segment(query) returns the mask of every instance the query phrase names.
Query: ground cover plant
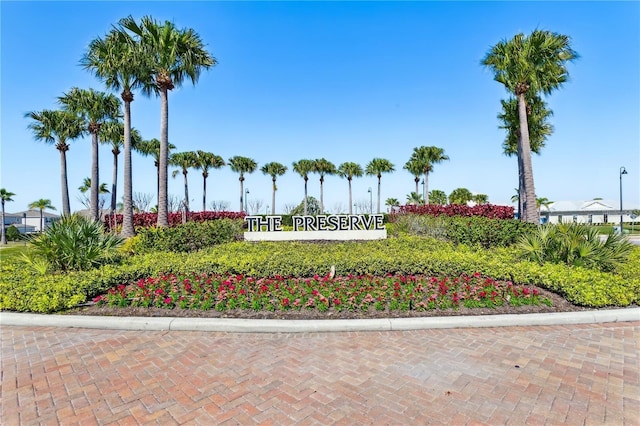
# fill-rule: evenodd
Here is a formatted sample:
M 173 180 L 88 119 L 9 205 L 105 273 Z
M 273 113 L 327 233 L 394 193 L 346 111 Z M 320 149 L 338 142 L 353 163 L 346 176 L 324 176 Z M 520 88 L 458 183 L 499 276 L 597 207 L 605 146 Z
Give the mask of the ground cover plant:
M 289 278 L 278 276 L 271 278 L 257 278 L 240 275 L 216 275 L 198 274 L 180 275 L 170 274 L 138 280 L 135 284 L 126 285 L 122 284 L 95 298 L 96 304 L 117 307 L 131 306 L 136 307 L 176 308 L 225 311 L 237 309 L 260 311 L 272 311 L 309 310 L 323 312 L 331 309 L 336 312 L 347 311 L 423 311 L 439 309 L 478 308 L 493 308 L 506 305 L 514 306 L 552 304 L 548 298 L 541 297 L 537 289 L 484 277 L 477 273 L 453 278 L 406 275 L 389 275 L 382 277 L 366 275 L 333 277 L 329 275 L 306 278 Z

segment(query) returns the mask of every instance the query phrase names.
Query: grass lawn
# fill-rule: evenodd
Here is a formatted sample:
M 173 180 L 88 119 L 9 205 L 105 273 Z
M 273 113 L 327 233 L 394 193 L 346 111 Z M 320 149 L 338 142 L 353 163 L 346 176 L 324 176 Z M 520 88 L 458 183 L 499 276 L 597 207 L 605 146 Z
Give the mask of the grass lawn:
M 0 245 L 0 260 L 4 261 L 11 258 L 19 257 L 21 253 L 25 253 L 29 248 L 24 241 L 14 241 L 9 243 L 6 245 Z

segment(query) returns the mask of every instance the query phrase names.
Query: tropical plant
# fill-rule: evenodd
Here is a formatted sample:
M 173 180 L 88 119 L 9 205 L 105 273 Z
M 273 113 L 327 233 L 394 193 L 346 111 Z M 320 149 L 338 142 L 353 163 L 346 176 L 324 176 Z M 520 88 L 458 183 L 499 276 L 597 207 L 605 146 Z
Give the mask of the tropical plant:
M 9 201 L 9 202 L 14 200 L 10 198 L 16 194 L 8 191 L 4 188 L 0 188 L 1 215 L 2 220 L 1 229 L 1 237 L 0 244 L 5 245 L 7 244 L 7 241 L 5 227 L 5 202 Z
M 377 190 L 377 213 L 380 213 L 381 185 L 381 178 L 383 173 L 390 173 L 394 171 L 394 165 L 389 160 L 380 158 L 373 158 L 367 165 L 364 172 L 368 175 L 376 176 L 378 181 Z
M 314 165 L 313 172 L 320 174 L 320 208 L 321 212 L 324 212 L 323 193 L 323 187 L 324 179 L 325 175 L 333 175 L 337 173 L 336 167 L 333 163 L 323 158 L 318 159 L 314 160 Z
M 287 166 L 281 164 L 277 162 L 271 162 L 264 165 L 260 170 L 266 175 L 270 175 L 272 178 L 272 199 L 271 203 L 272 209 L 272 215 L 275 215 L 275 197 L 277 189 L 276 181 L 278 176 L 281 176 L 285 174 L 287 170 Z
M 70 148 L 68 142 L 83 135 L 83 124 L 81 119 L 75 114 L 69 111 L 51 110 L 28 112 L 25 116 L 33 121 L 27 126 L 33 133 L 34 138 L 51 144 L 55 143 L 55 147 L 60 152 L 61 172 L 62 211 L 63 215 L 71 215 L 69 196 L 67 169 L 66 153 Z
M 410 171 L 415 174 L 419 169 L 424 176 L 423 179 L 424 184 L 422 196 L 425 204 L 429 204 L 428 191 L 428 175 L 433 170 L 433 166 L 443 161 L 449 160 L 448 156 L 444 154 L 444 150 L 441 148 L 433 146 L 423 146 L 415 148 L 409 161 Z M 417 179 L 416 182 L 416 193 L 417 189 Z
M 134 145 L 133 133 L 131 123 L 131 103 L 134 99 L 133 91 L 140 89 L 147 95 L 157 90 L 149 70 L 152 66 L 147 63 L 149 56 L 143 53 L 141 44 L 128 33 L 120 22 L 118 26 L 110 31 L 104 38 L 97 38 L 92 41 L 80 62 L 83 67 L 91 72 L 104 83 L 108 89 L 120 92 L 123 103 L 123 166 L 124 170 L 123 183 L 123 216 L 122 235 L 126 237 L 133 236 L 135 232 L 133 224 L 133 209 L 132 192 L 133 194 L 131 152 Z M 112 190 L 111 210 L 115 210 L 116 191 Z M 113 153 L 117 160 L 117 154 Z
M 393 210 L 392 209 L 400 206 L 400 201 L 395 198 L 387 198 L 386 202 L 385 203 L 386 206 L 389 207 L 389 211 Z
M 144 140 L 132 147 L 144 157 L 151 156 L 154 160 L 154 165 L 156 168 L 156 197 L 160 196 L 159 195 L 160 183 L 160 142 L 157 138 L 153 138 L 149 140 Z M 171 151 L 176 149 L 176 146 L 170 143 L 168 144 L 169 154 Z
M 44 223 L 43 212 L 45 209 L 56 210 L 56 208 L 52 205 L 51 200 L 47 199 L 39 199 L 29 204 L 28 207 L 30 209 L 38 209 L 40 214 L 40 232 L 44 232 Z
M 470 201 L 473 201 L 478 204 L 487 204 L 489 200 L 488 199 L 488 195 L 486 194 L 474 194 L 472 200 Z
M 540 212 L 541 214 L 541 207 L 543 207 L 543 206 L 548 209 L 549 209 L 550 205 L 554 203 L 554 201 L 549 200 L 545 197 L 541 197 L 536 199 L 536 205 L 538 209 Z
M 194 168 L 202 170 L 203 182 L 203 188 L 202 211 L 206 211 L 207 184 L 207 179 L 209 175 L 209 170 L 212 168 L 218 169 L 226 165 L 225 161 L 222 157 L 212 153 L 199 150 L 196 153 L 196 158 Z
M 69 216 L 63 216 L 60 221 L 56 221 L 41 234 L 30 240 L 32 247 L 31 253 L 34 258 L 43 260 L 54 270 L 58 271 L 81 270 L 87 270 L 108 262 L 119 256 L 117 249 L 124 240 L 115 234 L 104 234 L 102 223 L 74 214 Z
M 306 159 L 302 159 L 292 164 L 293 170 L 297 173 L 303 178 L 304 182 L 304 215 L 308 215 L 308 190 L 307 186 L 309 173 L 313 172 L 314 168 L 314 161 Z
M 442 205 L 446 205 L 447 203 L 447 196 L 445 192 L 441 190 L 436 190 L 429 191 L 429 199 L 431 204 Z
M 87 177 L 83 179 L 83 183 L 78 189 L 83 196 L 79 198 L 80 202 L 87 208 L 91 207 L 90 206 L 90 199 L 85 195 L 91 188 L 91 178 Z M 99 195 L 110 194 L 106 183 L 101 183 L 99 186 Z M 106 199 L 100 196 L 98 208 L 102 212 Z
M 553 133 L 553 126 L 547 122 L 549 117 L 553 115 L 552 111 L 546 107 L 546 103 L 538 96 L 532 96 L 527 102 L 527 117 L 531 151 L 538 154 L 545 145 L 546 139 Z M 498 127 L 507 131 L 505 140 L 503 143 L 503 153 L 508 156 L 517 155 L 518 143 L 520 136 L 520 125 L 518 113 L 518 102 L 516 98 L 510 97 L 507 101 L 501 100 L 503 111 L 498 117 L 502 124 Z M 516 194 L 525 193 L 524 186 L 524 174 L 521 159 L 518 155 L 518 175 L 519 187 Z M 521 212 L 523 207 L 519 196 L 512 198 L 512 202 L 518 202 L 518 211 Z
M 354 162 L 343 162 L 339 167 L 337 172 L 341 178 L 346 178 L 348 182 L 349 200 L 349 214 L 352 214 L 352 208 L 353 204 L 352 195 L 352 181 L 353 177 L 360 177 L 363 175 L 363 171 L 362 167 L 358 164 Z
M 412 205 L 420 205 L 424 204 L 424 201 L 420 193 L 414 192 L 409 193 L 406 198 L 407 204 Z
M 169 151 L 168 132 L 168 92 L 176 87 L 180 87 L 187 78 L 195 85 L 202 71 L 216 65 L 217 61 L 207 51 L 199 35 L 192 29 L 178 29 L 173 22 L 167 21 L 161 23 L 148 16 L 143 17 L 139 24 L 130 16 L 119 21 L 121 26 L 132 33 L 139 41 L 150 66 L 147 74 L 153 76 L 157 90 L 161 100 L 161 123 L 159 169 L 158 226 L 168 226 L 168 178 L 167 180 Z
M 519 33 L 510 40 L 503 40 L 493 46 L 482 60 L 482 64 L 493 71 L 495 80 L 504 85 L 506 90 L 518 99 L 518 112 L 520 127 L 520 135 L 518 147 L 518 154 L 524 177 L 524 190 L 520 195 L 524 197 L 521 215 L 522 220 L 533 223 L 539 223 L 539 215 L 537 209 L 532 205 L 531 200 L 535 200 L 535 191 L 531 159 L 531 150 L 527 112 L 527 97 L 543 93 L 547 96 L 569 79 L 566 63 L 578 57 L 577 53 L 571 49 L 569 36 L 542 30 L 535 30 L 529 36 Z
M 473 200 L 473 195 L 468 189 L 464 188 L 455 188 L 449 196 L 449 204 L 465 204 L 468 202 Z
M 81 117 L 88 133 L 91 135 L 91 150 L 92 154 L 91 161 L 91 180 L 92 184 L 90 196 L 90 217 L 95 221 L 100 220 L 99 201 L 99 137 L 100 129 L 105 121 L 117 119 L 121 104 L 120 100 L 114 95 L 90 89 L 81 89 L 74 87 L 68 92 L 59 97 L 59 101 L 65 108 Z
M 257 168 L 257 163 L 252 159 L 247 157 L 239 156 L 234 156 L 227 161 L 232 171 L 239 174 L 240 190 L 240 211 L 245 211 L 243 201 L 244 203 L 244 187 L 245 173 L 248 174 L 253 173 Z
M 523 256 L 527 259 L 542 264 L 547 262 L 554 263 L 561 263 L 606 271 L 612 271 L 618 266 L 624 263 L 634 247 L 620 234 L 609 233 L 603 241 L 597 228 L 581 224 L 571 223 L 563 223 L 561 224 L 546 224 L 539 227 L 533 232 L 524 234 L 518 244 L 518 248 Z
M 180 152 L 172 154 L 169 158 L 169 164 L 175 166 L 179 167 L 179 170 L 173 170 L 172 175 L 173 179 L 180 173 L 182 173 L 184 180 L 184 194 L 183 205 L 186 212 L 189 212 L 189 203 L 188 180 L 187 176 L 189 168 L 195 168 L 197 163 L 197 154 L 191 150 L 187 152 Z
M 415 193 L 419 193 L 419 187 L 420 177 L 423 172 L 421 167 L 419 163 L 412 158 L 406 162 L 403 168 L 408 171 L 414 176 L 415 188 Z
M 321 213 L 320 208 L 319 202 L 314 196 L 309 196 L 304 199 L 300 203 L 289 212 L 289 216 L 310 215 L 316 215 Z

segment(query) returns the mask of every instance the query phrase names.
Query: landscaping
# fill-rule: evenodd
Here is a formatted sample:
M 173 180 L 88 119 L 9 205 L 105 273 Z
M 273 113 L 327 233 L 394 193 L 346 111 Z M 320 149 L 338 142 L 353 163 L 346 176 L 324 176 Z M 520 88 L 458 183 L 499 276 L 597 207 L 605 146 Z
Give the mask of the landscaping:
M 64 252 L 51 249 L 57 242 L 46 234 L 31 242 L 26 254 L 4 259 L 0 268 L 0 309 L 23 312 L 129 315 L 153 315 L 287 318 L 361 318 L 365 317 L 455 315 L 498 313 L 548 312 L 637 305 L 640 299 L 640 248 L 614 240 L 602 245 L 608 250 L 615 246 L 619 258 L 602 263 L 594 245 L 589 252 L 580 247 L 571 256 L 584 260 L 567 263 L 554 258 L 529 259 L 522 244 L 538 231 L 538 227 L 521 226 L 516 220 L 455 216 L 426 216 L 405 214 L 389 217 L 387 240 L 339 242 L 242 242 L 242 220 L 226 218 L 181 224 L 166 228 L 139 228 L 137 236 L 129 239 L 112 253 L 118 241 L 107 238 L 103 257 L 90 250 L 71 250 L 76 254 L 63 265 L 58 263 Z M 78 227 L 77 219 L 68 224 Z

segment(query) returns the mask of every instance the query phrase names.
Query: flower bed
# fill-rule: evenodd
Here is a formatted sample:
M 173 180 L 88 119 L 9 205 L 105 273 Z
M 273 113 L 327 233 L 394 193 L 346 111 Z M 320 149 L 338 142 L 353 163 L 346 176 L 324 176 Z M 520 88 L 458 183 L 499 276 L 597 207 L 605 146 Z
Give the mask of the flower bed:
M 423 311 L 439 309 L 476 308 L 492 308 L 500 306 L 551 305 L 551 300 L 540 296 L 538 289 L 483 277 L 478 273 L 471 275 L 462 275 L 456 278 L 440 277 L 387 275 L 383 277 L 363 276 L 296 278 L 275 277 L 258 279 L 241 275 L 200 275 L 178 276 L 172 274 L 138 280 L 135 284 L 114 286 L 109 292 L 94 299 L 97 305 L 193 309 L 226 311 L 236 309 L 262 311 L 314 310 L 322 313 L 330 309 L 337 311 Z

